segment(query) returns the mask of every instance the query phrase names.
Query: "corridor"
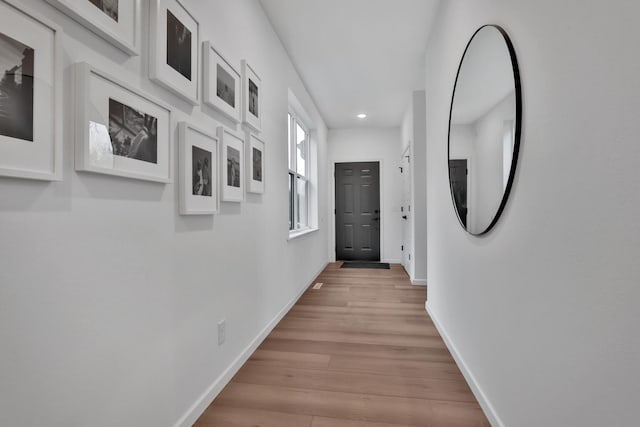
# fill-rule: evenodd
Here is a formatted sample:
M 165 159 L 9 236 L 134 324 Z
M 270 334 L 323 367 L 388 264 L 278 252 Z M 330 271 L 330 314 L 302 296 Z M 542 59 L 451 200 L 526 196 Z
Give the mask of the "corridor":
M 489 426 L 488 422 L 424 308 L 425 288 L 411 285 L 401 265 L 392 264 L 390 270 L 366 269 L 342 269 L 339 262 L 330 264 L 312 284 L 322 283 L 320 289 L 309 288 L 196 423 L 197 427 L 232 426 L 293 427 L 297 426 L 328 427 L 471 426 Z

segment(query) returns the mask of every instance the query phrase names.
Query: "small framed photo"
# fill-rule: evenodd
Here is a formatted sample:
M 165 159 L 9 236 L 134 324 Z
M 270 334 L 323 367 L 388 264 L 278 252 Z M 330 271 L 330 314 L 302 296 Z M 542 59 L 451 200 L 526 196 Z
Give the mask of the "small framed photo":
M 198 22 L 188 11 L 179 0 L 150 0 L 150 48 L 149 67 L 150 79 L 181 97 L 192 105 L 198 105 L 198 78 L 199 26 Z
M 185 122 L 180 122 L 179 127 L 179 152 L 180 156 L 179 165 L 180 187 L 180 214 L 185 215 L 204 215 L 217 213 L 219 208 L 218 185 L 218 138 Z
M 62 29 L 25 7 L 17 0 L 0 0 L 0 175 L 12 177 L 52 181 L 62 180 L 62 44 Z
M 220 142 L 221 150 L 220 158 L 221 158 L 220 166 L 222 175 L 221 190 L 221 201 L 232 202 L 241 202 L 244 198 L 244 141 L 239 135 L 221 126 L 218 129 L 218 137 Z
M 131 56 L 139 55 L 138 29 L 140 16 L 139 0 L 46 0 L 46 1 L 119 49 Z
M 257 132 L 261 132 L 261 122 L 262 112 L 261 108 L 262 84 L 260 79 L 256 73 L 246 60 L 242 60 L 242 67 L 243 91 L 243 101 L 242 118 L 243 122 Z
M 264 193 L 265 187 L 264 170 L 265 172 L 265 142 L 252 133 L 248 133 L 248 139 L 246 157 L 247 155 L 247 191 L 251 193 Z
M 106 174 L 136 179 L 167 183 L 171 182 L 170 169 L 171 148 L 170 143 L 171 112 L 169 107 L 119 80 L 85 63 L 79 63 L 75 65 L 76 91 L 75 164 L 76 170 Z
M 205 41 L 203 46 L 204 56 L 204 79 L 203 102 L 208 105 L 216 109 L 236 122 L 240 122 L 241 118 L 241 76 L 231 64 L 213 47 L 209 41 Z

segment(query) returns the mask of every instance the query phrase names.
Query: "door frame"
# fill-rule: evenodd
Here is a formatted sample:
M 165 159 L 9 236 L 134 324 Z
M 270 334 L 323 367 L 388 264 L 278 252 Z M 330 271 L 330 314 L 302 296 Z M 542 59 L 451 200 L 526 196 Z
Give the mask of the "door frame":
M 379 163 L 379 176 L 380 206 L 380 259 L 381 262 L 386 262 L 384 247 L 384 211 L 383 207 L 384 203 L 384 182 L 383 178 L 384 174 L 383 160 L 379 158 L 370 159 L 355 159 L 332 160 L 330 164 L 329 181 L 329 232 L 329 258 L 330 262 L 336 262 L 337 255 L 336 252 L 336 230 L 335 211 L 336 207 L 335 200 L 336 195 L 335 186 L 335 169 L 336 163 L 356 163 L 375 162 Z
M 415 255 L 413 260 L 407 260 L 407 265 L 405 265 L 405 254 L 409 254 L 414 253 L 415 227 L 414 229 L 413 211 L 406 210 L 408 211 L 405 213 L 401 211 L 400 215 L 406 214 L 408 218 L 406 221 L 406 225 L 403 224 L 402 233 L 402 239 L 403 249 L 401 256 L 401 264 L 409 276 L 413 278 Z M 402 152 L 400 160 L 400 167 L 404 167 L 404 159 L 408 156 L 408 162 L 410 173 L 407 177 L 409 188 L 409 206 L 414 206 L 414 175 L 412 159 L 413 159 L 413 150 L 412 141 L 408 140 L 407 145 Z M 408 242 L 405 241 L 405 226 L 410 228 L 408 229 L 410 241 Z M 404 206 L 404 193 L 403 195 L 402 206 L 408 208 Z M 403 194 L 405 189 L 403 179 Z

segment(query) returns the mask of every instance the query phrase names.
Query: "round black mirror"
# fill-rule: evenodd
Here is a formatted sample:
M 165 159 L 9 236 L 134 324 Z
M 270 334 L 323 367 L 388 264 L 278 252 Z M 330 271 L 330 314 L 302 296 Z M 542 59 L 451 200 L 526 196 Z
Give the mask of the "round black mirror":
M 452 198 L 456 213 L 461 224 L 466 231 L 474 235 L 484 235 L 495 225 L 506 203 L 513 181 L 519 149 L 522 113 L 520 77 L 514 48 L 506 32 L 500 26 L 486 25 L 476 31 L 467 45 L 459 66 L 451 102 L 448 144 L 449 179 Z

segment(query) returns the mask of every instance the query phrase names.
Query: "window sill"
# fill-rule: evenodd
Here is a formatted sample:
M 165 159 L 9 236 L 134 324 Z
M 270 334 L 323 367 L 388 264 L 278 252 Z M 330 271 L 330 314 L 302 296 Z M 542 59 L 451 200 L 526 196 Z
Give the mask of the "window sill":
M 298 238 L 312 233 L 318 231 L 318 228 L 309 228 L 301 230 L 290 231 L 288 236 L 287 241 L 290 241 Z

